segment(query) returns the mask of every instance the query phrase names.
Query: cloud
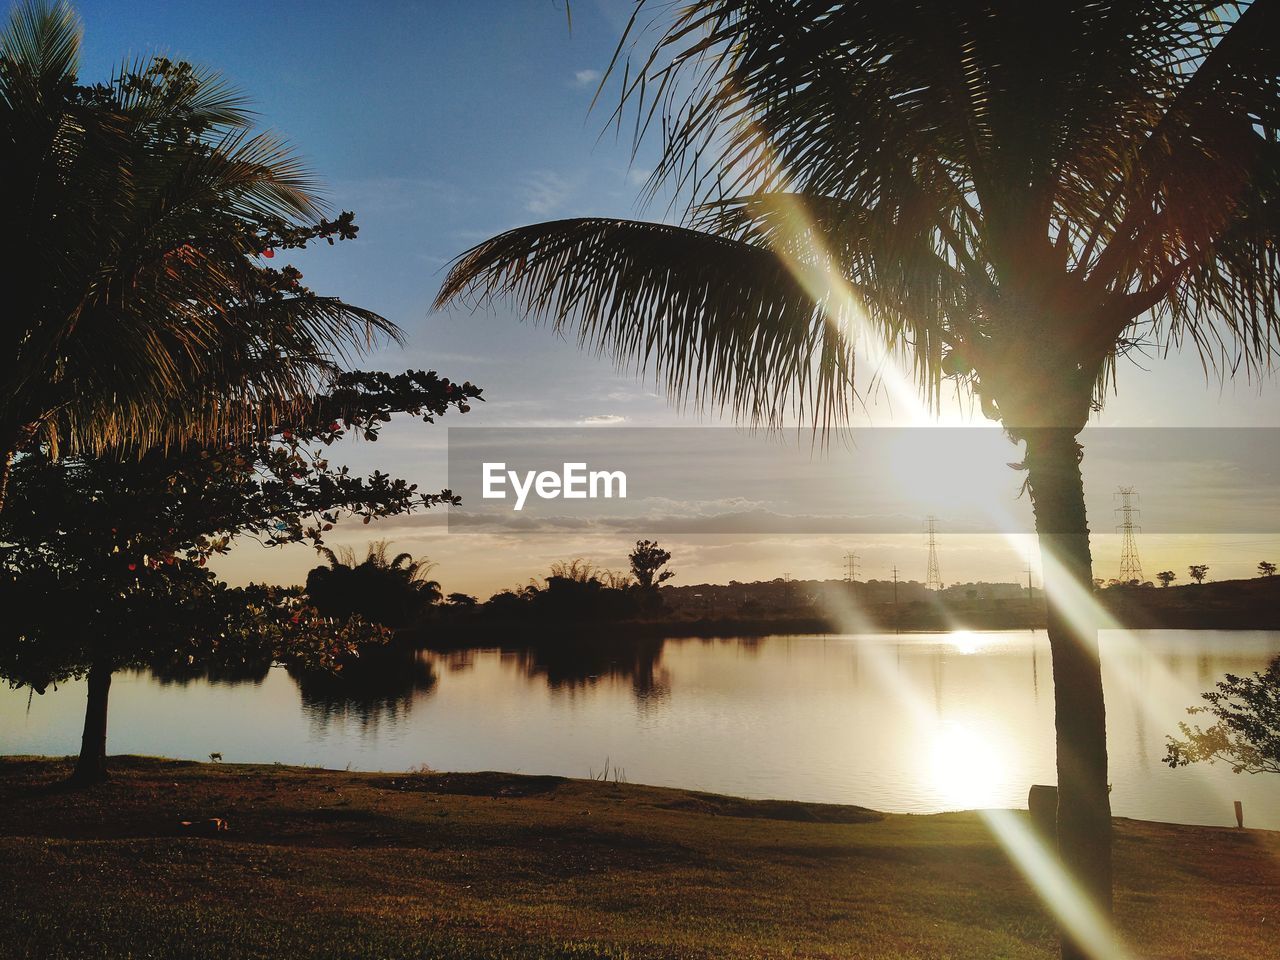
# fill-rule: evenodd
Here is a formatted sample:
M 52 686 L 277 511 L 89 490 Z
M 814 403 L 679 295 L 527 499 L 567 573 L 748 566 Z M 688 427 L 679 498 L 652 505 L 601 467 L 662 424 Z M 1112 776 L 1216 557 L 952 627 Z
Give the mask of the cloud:
M 518 513 L 500 507 L 472 509 L 451 508 L 447 514 L 450 533 L 467 534 L 474 533 L 544 534 L 571 531 L 583 534 L 606 534 L 611 531 L 669 535 L 793 535 L 816 536 L 838 534 L 877 535 L 916 534 L 918 517 L 898 514 L 787 514 L 738 498 L 716 501 L 680 502 L 647 497 L 643 502 L 644 512 L 622 515 L 574 515 L 537 513 Z M 411 517 L 401 523 L 405 526 L 422 525 L 428 521 L 423 517 Z M 963 529 L 963 533 L 984 533 L 981 529 Z
M 613 414 L 603 414 L 599 415 L 592 415 L 582 418 L 581 423 L 585 425 L 612 425 L 625 422 L 627 418 L 625 416 Z
M 583 69 L 575 72 L 574 77 L 575 85 L 581 87 L 586 87 L 598 83 L 601 77 L 600 71 L 592 69 Z
M 543 171 L 534 174 L 526 179 L 525 187 L 527 196 L 525 207 L 528 212 L 538 215 L 549 215 L 559 208 L 568 198 L 572 191 L 570 184 L 557 174 L 547 171 Z

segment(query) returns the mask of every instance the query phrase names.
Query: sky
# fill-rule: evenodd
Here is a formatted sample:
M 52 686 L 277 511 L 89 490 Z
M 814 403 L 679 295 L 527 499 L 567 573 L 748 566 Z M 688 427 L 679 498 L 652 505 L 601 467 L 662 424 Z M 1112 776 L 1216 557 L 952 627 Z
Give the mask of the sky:
M 384 314 L 407 331 L 406 347 L 379 350 L 359 364 L 368 369 L 429 369 L 483 386 L 486 400 L 463 419 L 451 415 L 434 425 L 394 422 L 376 444 L 346 443 L 341 455 L 355 467 L 382 469 L 436 490 L 448 484 L 449 431 L 475 427 L 561 430 L 729 426 L 726 420 L 675 409 L 653 388 L 499 306 L 489 311 L 431 310 L 448 262 L 471 245 L 515 225 L 572 216 L 663 217 L 663 206 L 643 210 L 636 202 L 653 157 L 646 145 L 633 159 L 630 138 L 607 129 L 608 110 L 589 106 L 631 10 L 630 0 L 580 0 L 572 5 L 572 26 L 555 0 L 427 0 L 174 3 L 155 0 L 87 0 L 76 5 L 85 25 L 82 80 L 102 79 L 123 61 L 160 54 L 217 69 L 252 100 L 264 127 L 283 135 L 318 175 L 332 210 L 355 210 L 361 230 L 358 241 L 293 256 L 312 288 Z M 662 534 L 681 583 L 841 577 L 845 552 L 858 553 L 863 578 L 885 578 L 896 564 L 908 579 L 925 579 L 924 515 L 943 512 L 931 488 L 918 491 L 918 524 L 905 519 L 894 532 L 842 531 L 830 526 Z M 551 562 L 578 556 L 621 570 L 630 543 L 650 530 L 602 523 L 535 533 L 451 528 L 440 513 L 336 528 L 333 541 L 361 548 L 372 537 L 390 537 L 397 549 L 431 557 L 445 590 L 485 595 L 544 574 Z M 1175 354 L 1122 365 L 1117 392 L 1084 436 L 1112 427 L 1280 427 L 1276 382 L 1208 382 L 1195 356 Z M 1152 517 L 1161 475 L 1186 477 L 1196 467 L 1193 442 L 1181 462 L 1147 474 L 1148 531 L 1138 540 L 1146 574 L 1209 561 L 1213 580 L 1250 575 L 1260 559 L 1280 560 L 1280 527 L 1273 500 L 1262 501 L 1256 530 L 1197 517 L 1186 508 Z M 939 549 L 944 581 L 1025 580 L 1028 559 L 1038 582 L 1034 552 L 1028 537 L 946 533 Z M 803 439 L 736 435 L 737 475 L 775 475 L 775 491 L 789 487 L 789 470 L 819 470 L 833 490 L 840 487 L 839 459 L 814 453 Z M 317 558 L 306 546 L 271 550 L 247 542 L 217 566 L 229 581 L 300 582 Z M 978 426 L 985 422 L 965 404 L 948 403 L 938 419 L 925 416 L 908 400 L 876 393 L 857 427 Z M 1115 576 L 1120 551 L 1110 510 L 1116 477 L 1085 464 L 1098 576 Z M 679 458 L 686 507 L 716 501 L 716 474 L 688 456 Z M 1218 507 L 1271 490 L 1272 482 L 1248 492 L 1227 483 L 1219 487 Z M 1019 511 L 1015 474 L 994 492 Z M 761 508 L 790 516 L 797 511 L 779 500 Z M 924 466 L 917 473 L 945 481 L 946 471 Z M 667 519 L 648 502 L 635 515 Z

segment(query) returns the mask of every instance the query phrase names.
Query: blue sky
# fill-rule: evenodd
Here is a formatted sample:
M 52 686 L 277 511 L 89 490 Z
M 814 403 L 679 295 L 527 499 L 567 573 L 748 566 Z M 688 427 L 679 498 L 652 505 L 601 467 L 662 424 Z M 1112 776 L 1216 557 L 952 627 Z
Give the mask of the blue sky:
M 76 5 L 85 23 L 84 80 L 104 78 L 123 58 L 160 54 L 217 68 L 253 100 L 265 126 L 286 136 L 319 175 L 334 209 L 353 209 L 362 228 L 358 242 L 295 257 L 312 287 L 384 313 L 410 334 L 405 350 L 384 351 L 364 363 L 386 369 L 430 368 L 484 385 L 487 399 L 465 422 L 485 426 L 574 426 L 594 419 L 638 425 L 691 425 L 700 421 L 672 410 L 653 390 L 542 330 L 522 325 L 507 311 L 434 315 L 429 308 L 448 261 L 474 242 L 521 223 L 579 215 L 636 216 L 635 199 L 650 153 L 631 161 L 629 137 L 603 133 L 608 110 L 587 111 L 630 10 L 630 0 L 587 0 L 574 3 L 572 30 L 556 0 L 225 2 L 213 4 L 99 0 Z M 1098 420 L 1102 425 L 1279 426 L 1276 385 L 1207 385 L 1196 359 L 1185 355 L 1121 369 L 1120 393 Z M 370 535 L 394 536 L 399 547 L 432 555 L 446 588 L 486 593 L 544 571 L 549 561 L 582 554 L 614 567 L 624 566 L 626 540 L 547 538 L 505 540 L 450 536 L 438 525 L 391 524 L 340 531 L 338 539 L 361 545 Z M 683 582 L 780 576 L 836 576 L 844 549 L 863 549 L 865 574 L 877 577 L 880 567 L 923 565 L 923 542 L 916 536 L 863 544 L 832 537 L 701 537 L 672 542 Z M 377 466 L 437 488 L 445 484 L 445 427 L 396 424 L 377 445 L 353 446 L 347 454 L 354 465 Z M 303 548 L 271 553 L 250 544 L 223 566 L 229 579 L 300 579 L 315 558 Z M 1005 545 L 956 545 L 952 570 L 944 579 L 1016 579 L 1025 559 Z M 873 402 L 871 424 L 916 422 L 910 412 Z M 1166 554 L 1152 569 L 1185 561 L 1184 547 L 1151 543 Z M 1105 538 L 1098 543 L 1099 565 L 1114 562 Z M 1234 559 L 1221 575 L 1244 575 L 1243 559 Z M 1280 551 L 1280 544 L 1250 543 L 1247 552 Z M 760 458 L 774 456 L 768 441 L 761 440 Z M 965 420 L 963 411 L 951 410 L 949 422 Z

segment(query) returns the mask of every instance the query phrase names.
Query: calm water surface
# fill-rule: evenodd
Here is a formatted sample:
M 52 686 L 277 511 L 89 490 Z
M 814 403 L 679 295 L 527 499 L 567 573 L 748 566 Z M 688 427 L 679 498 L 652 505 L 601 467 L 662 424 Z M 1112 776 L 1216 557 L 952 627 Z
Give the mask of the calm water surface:
M 1047 642 L 1043 632 L 957 633 L 644 642 L 584 664 L 582 658 L 489 650 L 453 654 L 421 653 L 397 670 L 395 681 L 356 695 L 300 684 L 279 668 L 252 682 L 166 681 L 141 673 L 119 674 L 112 688 L 109 751 L 203 759 L 216 750 L 229 762 L 272 762 L 367 770 L 401 770 L 425 765 L 440 770 L 492 769 L 583 777 L 609 769 L 633 782 L 678 786 L 747 796 L 853 803 L 883 810 L 922 813 L 973 807 L 1023 807 L 1030 783 L 1053 783 L 1053 691 Z M 1221 765 L 1172 771 L 1161 762 L 1164 740 L 1202 692 L 1227 673 L 1258 671 L 1280 651 L 1279 632 L 1110 631 L 1102 635 L 1114 812 L 1119 816 L 1208 824 L 1233 824 L 1232 800 L 1243 800 L 1247 826 L 1280 829 L 1280 777 L 1235 775 Z M 30 701 L 26 691 L 0 691 L 0 753 L 64 754 L 77 748 L 85 692 L 78 682 Z

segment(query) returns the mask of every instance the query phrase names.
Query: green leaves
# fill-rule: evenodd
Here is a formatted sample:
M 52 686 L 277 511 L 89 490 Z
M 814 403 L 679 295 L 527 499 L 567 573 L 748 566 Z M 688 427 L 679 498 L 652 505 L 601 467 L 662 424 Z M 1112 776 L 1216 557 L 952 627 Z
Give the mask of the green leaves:
M 256 439 L 179 449 L 155 448 L 138 457 L 50 457 L 45 450 L 32 451 L 16 463 L 9 508 L 0 514 L 0 599 L 7 612 L 0 636 L 0 676 L 39 686 L 81 673 L 94 661 L 120 667 L 176 658 L 224 663 L 257 659 L 331 668 L 349 659 L 358 644 L 385 641 L 385 633 L 356 617 L 325 617 L 291 591 L 264 587 L 232 592 L 205 567 L 210 558 L 226 553 L 236 540 L 249 536 L 268 546 L 305 542 L 321 548 L 326 535 L 344 516 L 372 520 L 460 502 L 449 490 L 423 494 L 417 486 L 378 470 L 363 478 L 331 463 L 328 446 L 352 427 L 375 436 L 395 414 L 408 414 L 427 421 L 480 399 L 481 390 L 470 383 L 455 384 L 433 372 L 409 371 L 399 375 L 358 371 L 338 376 L 333 392 L 312 397 L 294 418 L 255 422 Z M 426 569 L 406 557 L 396 557 L 386 565 L 412 580 Z
M 1280 773 L 1280 658 L 1276 658 L 1265 672 L 1242 677 L 1229 674 L 1212 690 L 1201 695 L 1209 706 L 1188 708 L 1189 715 L 1209 714 L 1217 721 L 1207 729 L 1185 723 L 1178 724 L 1182 738 L 1167 737 L 1167 752 L 1163 762 L 1174 768 L 1198 762 L 1226 762 L 1234 773 Z
M 584 219 L 556 221 L 512 230 L 465 252 L 453 266 L 438 296 L 437 307 L 458 299 L 511 296 L 531 315 L 575 336 L 581 347 L 611 356 L 619 366 L 653 377 L 675 398 L 692 398 L 695 404 L 727 407 L 744 420 L 774 426 L 798 411 L 824 423 L 843 417 L 851 394 L 853 361 L 847 302 L 819 302 L 782 257 L 767 249 L 734 239 L 669 225 L 617 220 Z
M 356 238 L 353 214 L 324 219 L 311 173 L 276 135 L 254 131 L 245 99 L 212 72 L 162 58 L 125 65 L 108 83 L 79 86 L 74 75 L 79 25 L 65 7 L 19 7 L 0 47 L 0 185 L 9 219 L 0 240 L 9 304 L 0 332 L 0 433 L 6 446 L 21 428 L 38 426 L 38 440 L 72 453 L 246 439 L 263 419 L 297 414 L 332 380 L 338 362 L 348 362 L 399 330 L 378 314 L 308 290 L 298 270 L 260 257 L 268 249 L 286 250 Z
M 944 352 L 965 358 L 950 371 L 978 390 L 984 411 L 1007 422 L 1081 426 L 1092 389 L 1099 404 L 1118 355 L 1190 343 L 1222 375 L 1269 370 L 1280 334 L 1276 202 L 1280 171 L 1280 12 L 1273 3 L 1138 2 L 954 3 L 698 0 L 670 8 L 638 2 L 606 78 L 620 93 L 611 121 L 659 144 L 659 158 L 644 196 L 668 189 L 684 225 L 705 234 L 700 243 L 665 225 L 572 220 L 509 231 L 459 257 L 439 297 L 510 295 L 525 313 L 574 329 L 583 345 L 657 374 L 674 396 L 723 405 L 741 419 L 767 422 L 796 410 L 794 386 L 808 367 L 821 403 L 807 405 L 818 422 L 848 406 L 848 349 L 825 352 L 815 317 L 850 297 L 867 316 L 869 333 L 910 358 L 925 398 L 937 400 Z M 786 396 L 758 397 L 772 383 Z M 742 331 L 758 319 L 762 338 Z

